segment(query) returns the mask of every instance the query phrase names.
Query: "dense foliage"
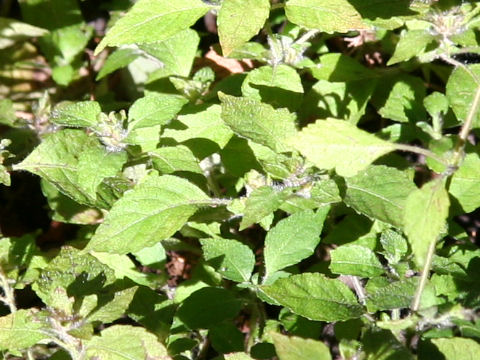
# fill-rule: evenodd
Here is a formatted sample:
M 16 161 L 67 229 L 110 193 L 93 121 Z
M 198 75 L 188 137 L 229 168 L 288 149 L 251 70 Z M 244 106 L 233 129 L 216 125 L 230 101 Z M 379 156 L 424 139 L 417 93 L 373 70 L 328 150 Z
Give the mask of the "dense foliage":
M 477 143 L 480 127 L 480 65 L 474 63 L 480 51 L 480 4 L 475 1 L 431 0 L 83 0 L 7 0 L 0 2 L 0 230 L 0 349 L 5 359 L 281 359 L 475 359 L 480 353 L 480 252 L 476 237 L 476 209 L 480 207 L 480 149 Z

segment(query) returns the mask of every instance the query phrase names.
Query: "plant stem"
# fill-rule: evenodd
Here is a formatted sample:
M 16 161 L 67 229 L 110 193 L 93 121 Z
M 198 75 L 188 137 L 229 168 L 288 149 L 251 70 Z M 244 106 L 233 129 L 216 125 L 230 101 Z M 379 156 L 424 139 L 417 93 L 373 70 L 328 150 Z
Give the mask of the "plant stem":
M 11 287 L 8 281 L 8 279 L 4 273 L 2 268 L 0 266 L 0 285 L 3 289 L 4 293 L 4 297 L 0 297 L 0 301 L 1 301 L 6 305 L 9 307 L 11 313 L 13 313 L 17 311 L 16 305 L 15 302 L 14 291 Z
M 311 38 L 317 35 L 320 31 L 318 30 L 310 30 L 304 34 L 293 43 L 298 44 L 302 44 L 306 42 Z
M 411 309 L 413 311 L 418 311 L 420 305 L 421 297 L 427 282 L 431 268 L 431 266 L 436 246 L 436 240 L 432 240 L 429 246 L 424 266 L 422 270 L 420 281 L 415 294 L 414 298 L 412 302 Z
M 420 147 L 404 144 L 395 144 L 396 150 L 411 152 L 423 155 L 427 157 L 429 157 L 437 161 L 446 166 L 450 165 L 443 159 L 436 154 L 429 150 Z

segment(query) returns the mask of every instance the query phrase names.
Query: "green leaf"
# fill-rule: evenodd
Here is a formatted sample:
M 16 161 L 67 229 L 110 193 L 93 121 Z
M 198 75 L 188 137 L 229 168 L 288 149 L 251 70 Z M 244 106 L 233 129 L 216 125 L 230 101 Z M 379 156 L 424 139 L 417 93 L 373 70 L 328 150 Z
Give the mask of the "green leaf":
M 217 270 L 224 277 L 230 280 L 238 282 L 245 282 L 249 281 L 255 264 L 255 257 L 252 251 L 249 247 L 234 239 L 213 238 L 209 239 L 200 239 L 205 260 Z
M 156 336 L 148 332 L 144 328 L 125 325 L 114 325 L 101 331 L 100 336 L 93 336 L 86 344 L 86 353 L 89 358 L 96 358 L 106 360 L 145 359 L 169 359 L 166 348 L 157 340 Z
M 295 69 L 286 65 L 281 64 L 275 67 L 269 66 L 263 66 L 250 71 L 242 84 L 242 92 L 243 96 L 264 102 L 269 104 L 276 108 L 285 107 L 294 112 L 300 106 L 304 92 L 300 77 Z
M 346 178 L 346 189 L 344 198 L 344 202 L 359 212 L 372 218 L 386 222 L 400 228 L 403 226 L 403 214 L 406 200 L 409 194 L 416 189 L 414 182 L 406 172 L 398 170 L 394 168 L 385 166 L 369 166 L 367 169 L 352 177 Z
M 237 134 L 253 141 L 269 147 L 278 152 L 288 151 L 289 147 L 286 143 L 286 139 L 296 134 L 295 121 L 295 115 L 284 109 L 275 110 L 272 106 L 252 99 L 234 97 L 219 92 L 219 97 L 222 103 L 222 111 L 221 115 L 226 124 Z
M 451 338 L 443 338 L 431 339 L 432 343 L 436 346 L 445 357 L 445 360 L 455 360 L 459 359 L 466 360 L 474 360 L 477 358 L 480 351 L 480 346 L 477 342 L 472 339 L 463 338 L 457 337 Z
M 478 87 L 480 86 L 475 80 L 469 72 L 462 67 L 456 67 L 448 79 L 446 86 L 446 95 L 449 101 L 451 107 L 456 116 L 461 122 L 465 121 L 470 110 Z M 480 64 L 473 64 L 468 66 L 469 71 L 478 78 L 480 78 Z M 473 127 L 476 128 L 480 127 L 480 112 L 477 112 L 473 120 Z
M 129 48 L 122 48 L 124 49 L 119 49 L 109 55 L 96 77 L 96 81 L 100 80 L 106 76 L 119 69 L 125 67 L 138 58 L 141 54 L 138 50 Z
M 234 50 L 240 47 L 258 33 L 263 26 L 269 15 L 270 9 L 270 0 L 224 0 L 221 5 L 218 15 L 217 21 L 220 44 L 222 48 L 223 55 L 228 56 Z
M 383 360 L 412 360 L 416 359 L 397 338 L 391 331 L 379 329 L 378 327 L 371 327 L 366 331 L 362 338 L 362 349 L 368 359 Z
M 168 238 L 181 228 L 191 215 L 195 213 L 199 206 L 210 205 L 208 196 L 195 186 L 184 179 L 169 175 L 160 176 L 152 173 L 132 190 L 125 193 L 123 197 L 116 202 L 103 222 L 99 227 L 88 244 L 85 250 L 123 254 L 137 251 L 145 247 L 151 246 L 158 241 Z
M 399 281 L 395 281 L 385 286 L 381 286 L 375 289 L 375 291 L 367 296 L 367 308 L 369 312 L 375 312 L 381 310 L 386 310 L 407 308 L 410 306 L 413 299 L 418 282 L 418 278 L 409 278 L 407 279 L 403 279 Z
M 314 118 L 319 118 L 321 119 L 330 117 L 347 120 L 353 124 L 357 124 L 361 117 L 364 115 L 367 104 L 374 90 L 377 80 L 373 79 L 367 82 L 362 80 L 358 81 L 354 80 L 345 82 L 330 82 L 325 80 L 321 80 L 317 82 L 306 96 L 301 108 L 301 117 Z
M 196 138 L 207 139 L 216 143 L 220 148 L 224 148 L 233 135 L 232 131 L 221 118 L 221 107 L 215 104 L 210 106 L 204 111 L 192 114 L 178 116 L 178 121 L 185 125 L 187 128 L 183 130 L 165 129 L 162 137 L 169 137 L 181 143 Z
M 1 125 L 14 126 L 14 125 L 16 118 L 15 111 L 13 106 L 13 102 L 9 99 L 0 99 L 0 123 Z
M 20 309 L 14 313 L 1 317 L 0 318 L 0 349 L 14 351 L 28 348 L 43 340 L 49 339 L 50 337 L 47 331 L 45 323 L 40 319 L 36 319 L 35 312 L 37 311 L 33 309 Z
M 200 39 L 199 35 L 193 29 L 186 29 L 163 41 L 154 43 L 141 45 L 140 48 L 158 59 L 163 63 L 164 67 L 151 74 L 148 81 L 151 82 L 158 78 L 164 77 L 170 75 L 176 75 L 185 77 L 189 76 L 198 47 Z
M 89 127 L 97 125 L 98 121 L 98 116 L 101 112 L 101 108 L 98 102 L 94 101 L 82 101 L 80 102 L 67 102 L 61 103 L 55 107 L 51 114 L 51 120 L 55 123 L 61 125 L 75 127 Z
M 240 231 L 254 224 L 258 223 L 267 216 L 279 208 L 282 203 L 287 199 L 291 192 L 287 189 L 278 192 L 269 186 L 263 186 L 254 190 L 247 199 L 242 220 L 240 224 Z
M 144 97 L 137 100 L 130 108 L 128 114 L 129 121 L 128 128 L 131 131 L 142 128 L 152 127 L 158 125 L 164 125 L 170 121 L 181 109 L 189 100 L 177 95 L 149 93 Z
M 329 53 L 320 57 L 320 62 L 319 66 L 311 68 L 312 73 L 315 78 L 319 80 L 327 80 L 331 82 L 341 82 L 359 80 L 371 79 L 378 76 L 376 72 L 364 66 L 351 57 L 340 53 Z
M 114 271 L 116 279 L 122 279 L 127 278 L 138 284 L 146 286 L 153 288 L 157 285 L 160 279 L 156 276 L 152 274 L 144 273 L 137 270 L 136 265 L 127 255 L 123 255 L 101 252 L 92 252 L 91 253 L 96 259 L 109 268 Z
M 58 255 L 54 258 L 42 272 L 40 278 L 33 284 L 32 288 L 45 304 L 52 307 L 69 313 L 73 304 L 73 299 L 69 302 L 71 297 L 79 298 L 88 295 L 98 293 L 106 285 L 110 284 L 115 280 L 113 271 L 108 267 L 103 264 L 90 254 L 83 254 L 77 249 L 67 247 L 62 249 Z
M 428 248 L 432 241 L 437 241 L 441 233 L 444 229 L 449 209 L 449 198 L 444 186 L 443 182 L 434 180 L 424 185 L 410 194 L 406 201 L 404 217 L 405 232 L 408 238 L 416 262 L 420 267 L 424 263 Z
M 84 205 L 78 203 L 69 197 L 60 192 L 55 186 L 42 178 L 41 183 L 41 189 L 43 194 L 47 199 L 48 205 L 53 212 L 51 216 L 53 220 L 66 223 L 79 224 L 97 224 L 101 220 L 103 216 L 100 210 Z
M 399 262 L 402 258 L 408 251 L 408 245 L 406 239 L 402 235 L 392 229 L 388 229 L 383 231 L 380 238 L 380 241 L 385 252 L 384 254 L 387 259 L 391 264 L 395 264 Z
M 83 190 L 83 185 L 79 180 L 79 155 L 83 152 L 90 148 L 100 146 L 98 140 L 93 137 L 89 136 L 82 130 L 65 129 L 49 135 L 45 137 L 41 144 L 35 148 L 31 154 L 19 164 L 13 166 L 15 170 L 27 170 L 40 176 L 54 185 L 63 193 L 81 204 L 91 205 L 95 205 L 96 199 L 91 196 L 88 191 Z
M 240 351 L 244 349 L 245 336 L 244 335 L 233 322 L 225 322 L 212 327 L 208 333 L 209 338 L 212 343 L 212 347 L 218 352 L 223 354 L 228 353 L 235 351 Z
M 331 261 L 329 269 L 334 273 L 364 277 L 372 277 L 382 275 L 384 271 L 383 267 L 373 251 L 366 247 L 352 244 L 353 245 L 342 245 L 330 251 Z
M 122 317 L 128 308 L 138 289 L 136 286 L 130 288 L 114 291 L 103 297 L 104 296 L 99 295 L 98 303 L 102 305 L 96 307 L 92 312 L 88 314 L 87 318 L 89 322 L 98 321 L 107 324 L 112 322 Z
M 82 188 L 90 197 L 95 198 L 98 185 L 107 177 L 113 177 L 122 171 L 122 167 L 127 161 L 127 154 L 124 152 L 119 152 L 115 153 L 109 152 L 103 147 L 98 146 L 96 147 L 88 147 L 79 155 L 78 164 L 78 181 L 82 186 Z
M 450 194 L 453 195 L 460 204 L 465 212 L 468 213 L 480 207 L 480 157 L 475 153 L 471 153 L 466 155 L 459 169 L 454 174 L 452 177 L 449 189 Z
M 107 33 L 95 50 L 95 56 L 99 53 L 107 46 L 118 46 L 124 44 L 141 44 L 162 41 L 191 26 L 211 8 L 199 0 L 178 0 L 174 1 L 164 0 L 141 0 L 136 2 L 126 15 L 117 21 L 114 25 Z
M 316 247 L 320 241 L 320 235 L 323 227 L 323 223 L 330 209 L 329 206 L 321 209 L 316 213 L 310 210 L 298 212 L 278 222 L 275 227 L 270 230 L 265 239 L 265 247 L 264 251 L 265 263 L 265 278 L 268 278 L 271 274 L 288 266 L 293 265 L 312 255 Z
M 395 145 L 380 139 L 373 135 L 357 128 L 356 126 L 345 121 L 333 119 L 319 120 L 302 129 L 296 136 L 290 139 L 290 143 L 311 162 L 321 169 L 335 169 L 338 175 L 346 177 L 353 176 L 365 169 L 374 161 L 381 156 L 395 150 Z
M 162 147 L 149 152 L 155 169 L 159 170 L 162 174 L 168 174 L 180 171 L 187 171 L 200 174 L 204 174 L 197 159 L 190 149 L 182 145 L 176 145 L 178 146 L 166 147 Z
M 431 34 L 426 30 L 422 29 L 423 30 L 411 30 L 404 32 L 399 41 L 396 47 L 393 55 L 388 62 L 387 65 L 388 66 L 409 60 L 414 57 L 418 56 L 424 53 L 425 50 L 429 44 L 435 41 L 435 36 Z
M 177 313 L 178 318 L 191 329 L 209 328 L 218 324 L 226 320 L 232 319 L 237 315 L 241 308 L 241 302 L 233 293 L 223 288 L 211 287 L 207 287 L 196 291 L 184 300 Z
M 287 336 L 277 333 L 271 333 L 270 335 L 273 339 L 275 350 L 280 360 L 301 360 L 308 359 L 327 360 L 331 360 L 331 355 L 328 347 L 324 343 L 310 339 L 306 339 L 294 336 Z
M 360 15 L 350 3 L 346 0 L 331 0 L 327 2 L 320 0 L 290 0 L 286 3 L 285 10 L 288 20 L 295 24 L 308 28 L 315 29 L 328 33 L 339 32 L 346 32 L 353 30 L 368 29 L 369 27 L 364 24 Z
M 37 27 L 12 19 L 0 17 L 0 49 L 4 49 L 15 44 L 16 42 L 20 42 L 25 40 L 31 37 L 40 37 L 48 33 L 48 31 L 44 29 Z
M 377 108 L 379 114 L 385 118 L 400 122 L 416 121 L 426 119 L 426 114 L 423 105 L 423 101 L 426 91 L 424 83 L 420 78 L 406 74 L 402 74 L 397 76 L 387 78 L 379 82 L 372 98 L 372 102 Z
M 335 279 L 330 279 L 319 273 L 305 273 L 278 280 L 272 285 L 259 287 L 265 294 L 279 304 L 288 308 L 293 312 L 297 314 L 313 320 L 322 321 L 342 321 L 361 316 L 363 312 L 362 306 L 359 305 L 355 296 L 349 288 L 342 281 Z

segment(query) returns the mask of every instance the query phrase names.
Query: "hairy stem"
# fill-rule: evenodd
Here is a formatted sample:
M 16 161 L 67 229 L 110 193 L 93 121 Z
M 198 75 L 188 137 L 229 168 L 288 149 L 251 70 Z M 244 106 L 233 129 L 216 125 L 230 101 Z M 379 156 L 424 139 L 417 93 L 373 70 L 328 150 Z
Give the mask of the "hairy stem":
M 446 166 L 450 165 L 443 159 L 436 154 L 429 150 L 419 147 L 411 145 L 403 144 L 395 144 L 396 150 L 411 152 L 426 156 L 435 160 Z
M 436 240 L 433 240 L 429 245 L 426 259 L 421 273 L 421 277 L 413 300 L 411 306 L 411 311 L 418 311 L 420 305 L 421 297 L 427 282 L 431 268 L 431 266 L 436 246 Z
M 0 297 L 0 301 L 2 302 L 9 307 L 11 313 L 17 312 L 17 308 L 15 303 L 14 290 L 10 285 L 8 279 L 3 271 L 3 270 L 0 266 L 0 287 L 2 287 L 4 292 L 4 296 Z

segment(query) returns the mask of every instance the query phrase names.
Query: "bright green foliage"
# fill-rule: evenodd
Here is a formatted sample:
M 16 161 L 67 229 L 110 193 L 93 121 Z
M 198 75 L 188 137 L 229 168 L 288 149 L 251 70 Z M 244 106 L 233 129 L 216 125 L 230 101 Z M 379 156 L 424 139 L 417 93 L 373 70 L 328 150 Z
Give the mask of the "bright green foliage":
M 218 14 L 218 27 L 219 39 L 222 50 L 224 56 L 228 56 L 232 51 L 238 48 L 253 37 L 263 26 L 269 15 L 270 5 L 269 0 L 224 0 Z
M 41 319 L 37 319 L 34 311 L 22 309 L 18 311 L 5 316 L 0 317 L 0 350 L 19 350 L 27 348 L 42 340 L 49 338 L 49 334 L 45 332 Z
M 252 98 L 270 104 L 276 108 L 281 107 L 285 107 L 291 110 L 296 110 L 300 105 L 302 99 L 303 89 L 300 76 L 294 69 L 288 66 L 282 64 L 275 67 L 265 66 L 255 69 L 248 73 L 242 85 L 242 92 L 243 96 Z
M 55 185 L 61 192 L 78 202 L 84 204 L 91 205 L 95 205 L 95 198 L 90 195 L 90 191 L 84 189 L 83 185 L 79 181 L 79 171 L 80 161 L 79 157 L 84 149 L 91 148 L 100 147 L 100 145 L 94 137 L 90 137 L 81 130 L 69 130 L 65 129 L 50 135 L 24 160 L 20 164 L 16 165 L 16 169 L 27 170 L 40 176 L 44 179 Z M 97 177 L 96 169 L 87 173 L 83 173 L 83 176 Z
M 261 291 L 276 302 L 288 308 L 295 313 L 313 320 L 326 321 L 342 321 L 353 318 L 359 317 L 363 312 L 362 308 L 358 303 L 354 295 L 348 287 L 338 279 L 330 279 L 321 274 L 309 273 L 302 274 L 290 276 L 289 278 L 277 280 L 273 285 L 261 287 Z
M 476 359 L 480 340 L 480 251 L 478 247 L 480 195 L 479 121 L 480 105 L 480 42 L 480 2 L 447 0 L 136 0 L 82 1 L 70 0 L 0 1 L 0 356 L 6 359 L 176 359 L 252 360 L 355 359 L 379 360 Z
M 331 360 L 331 356 L 328 348 L 324 343 L 310 339 L 305 339 L 298 337 L 289 337 L 274 332 L 271 336 L 272 336 L 274 343 L 276 352 L 280 360 L 295 360 L 308 359 Z
M 405 33 L 400 39 L 397 45 L 395 52 L 386 65 L 392 65 L 401 62 L 409 60 L 414 57 L 422 54 L 427 46 L 435 40 L 434 36 L 423 29 L 419 30 L 412 30 Z
M 58 124 L 73 127 L 84 127 L 95 126 L 98 121 L 98 115 L 102 112 L 99 103 L 94 101 L 83 101 L 85 102 L 67 103 L 59 104 L 52 113 L 52 121 Z
M 426 257 L 428 248 L 431 242 L 437 241 L 441 233 L 445 227 L 445 221 L 448 215 L 449 201 L 448 194 L 442 181 L 431 181 L 423 186 L 422 188 L 414 191 L 408 197 L 405 206 L 404 220 L 405 232 L 409 239 L 416 262 L 421 266 L 424 262 Z
M 153 245 L 157 241 L 163 240 L 174 234 L 199 207 L 210 205 L 209 198 L 200 189 L 183 179 L 169 175 L 159 176 L 153 173 L 119 200 L 114 206 L 87 246 L 87 250 L 124 254 L 142 249 L 144 247 Z
M 277 191 L 271 187 L 267 186 L 262 186 L 252 192 L 246 200 L 242 221 L 239 228 L 242 230 L 255 223 L 259 222 L 267 216 L 279 208 L 285 200 L 289 197 L 290 193 L 289 188 L 282 191 Z
M 143 328 L 124 325 L 116 325 L 102 331 L 99 336 L 94 336 L 88 341 L 86 346 L 88 356 L 95 358 L 96 357 L 104 359 L 113 360 L 129 358 L 159 358 L 157 359 L 167 358 L 168 355 L 165 346 L 158 342 L 155 336 L 149 333 Z M 130 339 L 126 342 L 124 339 Z
M 299 132 L 297 136 L 291 138 L 290 143 L 308 159 L 321 169 L 335 169 L 338 175 L 347 177 L 356 175 L 360 171 L 364 170 L 375 160 L 381 156 L 395 149 L 395 145 L 382 140 L 374 136 L 359 129 L 355 126 L 345 121 L 333 119 L 319 120 Z
M 467 117 L 478 86 L 478 79 L 480 76 L 480 65 L 475 64 L 468 67 L 469 71 L 463 68 L 458 68 L 453 71 L 446 85 L 446 95 L 449 101 L 450 105 L 459 121 L 465 121 Z M 473 122 L 473 127 L 480 127 L 479 113 L 477 112 Z
M 356 29 L 364 29 L 368 28 L 362 21 L 361 16 L 349 2 L 345 0 L 334 0 L 327 3 L 320 0 L 288 0 L 286 7 L 286 16 L 292 23 L 309 28 L 316 29 L 329 33 L 336 32 L 345 32 Z
M 384 166 L 372 166 L 352 177 L 346 178 L 346 188 L 344 200 L 346 204 L 352 207 L 358 212 L 368 216 L 391 224 L 402 229 L 405 202 L 409 194 L 416 189 L 415 185 L 406 172 Z
M 222 118 L 225 122 L 235 133 L 258 143 L 269 147 L 275 151 L 280 152 L 289 150 L 286 140 L 295 134 L 295 116 L 285 109 L 275 109 L 271 106 L 258 101 L 245 98 L 239 98 L 220 93 L 220 98 L 222 102 Z
M 462 164 L 462 167 L 453 175 L 449 190 L 450 194 L 456 198 L 466 213 L 470 212 L 480 207 L 479 199 L 478 195 L 480 190 L 480 185 L 479 181 L 480 177 L 480 157 L 476 154 L 467 154 Z
M 95 50 L 96 54 L 103 50 L 106 46 L 118 46 L 124 44 L 140 44 L 157 42 L 165 40 L 171 36 L 193 25 L 195 21 L 206 13 L 210 8 L 200 0 L 180 0 L 173 2 L 166 0 L 141 0 L 136 3 L 125 16 L 118 20 Z
M 456 337 L 451 338 L 444 338 L 432 339 L 432 342 L 439 350 L 444 356 L 446 360 L 452 360 L 460 358 L 468 360 L 472 360 L 476 358 L 480 349 L 480 345 L 475 341 L 471 339 L 462 338 Z
M 216 143 L 220 148 L 224 148 L 234 133 L 227 127 L 220 116 L 221 112 L 221 107 L 218 105 L 213 105 L 204 111 L 197 113 L 186 115 L 182 115 L 178 117 L 179 122 L 180 122 L 188 128 L 182 130 L 166 129 L 163 134 L 163 136 L 172 138 L 179 143 L 198 138 L 210 140 Z
M 321 209 L 316 213 L 310 210 L 298 212 L 283 220 L 278 222 L 276 226 L 269 231 L 265 239 L 265 248 L 264 252 L 265 262 L 265 277 L 267 278 L 275 272 L 288 266 L 293 265 L 313 254 L 315 248 L 318 244 L 320 240 L 320 234 L 323 226 L 323 222 L 330 208 L 326 207 Z
M 249 248 L 249 247 L 233 239 L 210 238 L 212 239 L 202 239 L 201 242 L 205 259 L 213 266 L 226 278 L 233 281 L 240 282 L 249 281 L 251 275 L 255 264 L 255 258 L 253 253 Z
M 363 277 L 372 277 L 381 275 L 384 271 L 383 267 L 373 251 L 366 247 L 358 245 L 343 245 L 331 251 L 331 260 L 330 269 L 333 273 L 351 275 Z

